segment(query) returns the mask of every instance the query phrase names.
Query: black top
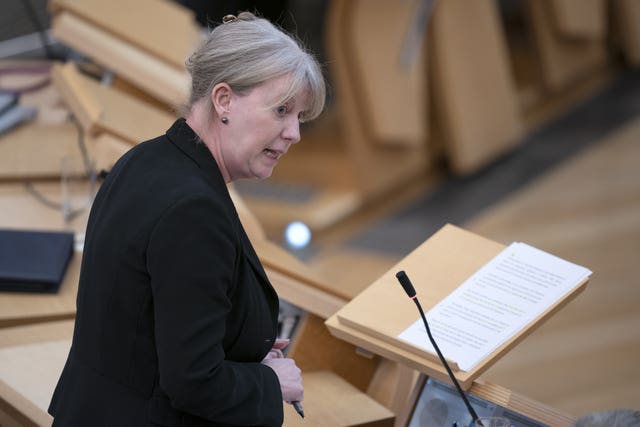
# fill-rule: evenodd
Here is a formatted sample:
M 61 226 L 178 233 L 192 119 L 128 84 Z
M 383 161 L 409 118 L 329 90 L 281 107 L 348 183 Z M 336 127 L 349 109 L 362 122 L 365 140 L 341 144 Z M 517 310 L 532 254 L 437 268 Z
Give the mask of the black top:
M 77 314 L 72 348 L 49 409 L 56 426 L 214 426 L 247 425 L 278 426 L 283 422 L 282 398 L 278 380 L 273 370 L 259 363 L 272 347 L 277 331 L 278 299 L 245 233 L 215 160 L 184 120 L 180 118 L 164 135 L 134 147 L 118 161 L 102 185 L 91 210 L 87 229 L 77 302 Z

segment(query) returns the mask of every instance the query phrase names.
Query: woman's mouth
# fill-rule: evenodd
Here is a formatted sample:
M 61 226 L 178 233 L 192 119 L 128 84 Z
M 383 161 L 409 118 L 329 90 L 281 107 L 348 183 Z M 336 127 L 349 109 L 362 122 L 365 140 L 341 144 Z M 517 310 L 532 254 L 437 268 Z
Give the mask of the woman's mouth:
M 263 151 L 267 157 L 277 160 L 281 155 L 279 152 L 266 148 Z

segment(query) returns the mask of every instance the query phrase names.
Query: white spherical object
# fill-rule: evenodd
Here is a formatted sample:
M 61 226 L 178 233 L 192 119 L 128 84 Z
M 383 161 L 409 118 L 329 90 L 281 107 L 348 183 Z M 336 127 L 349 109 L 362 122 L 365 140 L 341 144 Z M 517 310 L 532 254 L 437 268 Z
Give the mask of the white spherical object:
M 295 221 L 287 225 L 285 233 L 286 242 L 291 246 L 297 249 L 303 248 L 307 246 L 311 239 L 311 231 L 307 225 L 299 221 Z

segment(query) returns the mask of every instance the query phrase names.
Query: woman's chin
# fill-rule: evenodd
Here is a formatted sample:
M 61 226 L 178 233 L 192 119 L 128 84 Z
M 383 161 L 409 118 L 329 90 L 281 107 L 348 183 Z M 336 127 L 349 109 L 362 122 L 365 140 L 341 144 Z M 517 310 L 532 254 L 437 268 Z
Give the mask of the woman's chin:
M 268 178 L 272 176 L 273 168 L 265 168 L 255 172 L 253 176 L 256 179 L 263 180 Z

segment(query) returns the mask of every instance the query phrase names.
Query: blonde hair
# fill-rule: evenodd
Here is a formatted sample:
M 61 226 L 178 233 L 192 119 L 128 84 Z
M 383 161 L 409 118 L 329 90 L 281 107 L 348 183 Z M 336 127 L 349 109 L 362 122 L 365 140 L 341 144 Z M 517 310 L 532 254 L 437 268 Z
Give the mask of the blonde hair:
M 248 12 L 242 12 L 235 19 L 215 27 L 204 41 L 187 60 L 186 65 L 192 79 L 191 92 L 188 109 L 203 98 L 207 99 L 208 108 L 213 109 L 209 96 L 214 86 L 220 83 L 227 83 L 232 89 L 240 94 L 244 94 L 257 85 L 271 79 L 286 75 L 291 76 L 288 88 L 276 105 L 284 104 L 299 92 L 308 90 L 310 102 L 308 110 L 304 112 L 301 121 L 307 121 L 316 118 L 324 108 L 326 92 L 325 83 L 320 66 L 314 56 L 305 50 L 301 43 L 271 23 Z

